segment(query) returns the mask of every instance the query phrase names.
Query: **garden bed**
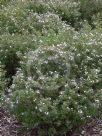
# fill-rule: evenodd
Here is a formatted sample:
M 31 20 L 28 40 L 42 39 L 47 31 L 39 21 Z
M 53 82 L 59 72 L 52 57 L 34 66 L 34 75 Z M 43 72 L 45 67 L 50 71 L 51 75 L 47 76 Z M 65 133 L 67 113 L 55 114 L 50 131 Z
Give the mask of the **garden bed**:
M 0 108 L 0 136 L 37 136 L 35 130 L 33 130 L 25 134 L 21 133 L 20 133 L 16 130 L 19 130 L 20 126 L 17 122 L 16 120 L 11 117 L 10 116 L 3 108 Z M 89 123 L 84 127 L 83 126 L 82 134 L 78 133 L 76 133 L 76 132 L 72 134 L 68 134 L 68 136 L 82 136 L 80 135 L 85 136 L 102 136 L 102 120 L 96 119 L 96 120 L 94 119 L 93 121 Z

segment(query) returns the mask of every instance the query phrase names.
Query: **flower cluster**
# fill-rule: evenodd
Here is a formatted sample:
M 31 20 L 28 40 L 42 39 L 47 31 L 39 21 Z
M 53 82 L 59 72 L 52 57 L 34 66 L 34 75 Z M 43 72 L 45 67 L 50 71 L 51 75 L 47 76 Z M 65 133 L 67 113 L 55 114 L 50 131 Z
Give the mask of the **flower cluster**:
M 61 127 L 61 131 L 59 133 L 64 133 L 71 129 L 77 125 L 81 126 L 80 125 L 97 113 L 97 111 L 100 106 L 99 91 L 97 86 L 100 86 L 101 78 L 102 67 L 100 67 L 100 62 L 101 64 L 102 57 L 97 50 L 93 51 L 89 47 L 85 47 L 85 45 L 80 46 L 76 44 L 76 46 L 71 46 L 64 42 L 64 43 L 54 45 L 46 46 L 42 46 L 34 51 L 30 51 L 25 54 L 21 67 L 18 71 L 14 79 L 13 83 L 11 87 L 12 92 L 11 103 L 12 107 L 11 108 L 12 112 L 15 114 L 19 121 L 21 121 L 25 127 L 30 129 L 34 126 L 38 125 L 39 128 L 42 123 L 44 125 L 48 124 L 47 130 L 50 134 L 54 134 L 58 133 L 58 128 Z M 47 133 L 44 128 L 45 135 Z M 95 66 L 97 62 L 97 67 Z M 93 87 L 96 85 L 96 88 Z M 52 131 L 49 130 L 52 128 Z M 64 124 L 64 126 L 61 125 Z M 28 108 L 29 105 L 29 110 Z

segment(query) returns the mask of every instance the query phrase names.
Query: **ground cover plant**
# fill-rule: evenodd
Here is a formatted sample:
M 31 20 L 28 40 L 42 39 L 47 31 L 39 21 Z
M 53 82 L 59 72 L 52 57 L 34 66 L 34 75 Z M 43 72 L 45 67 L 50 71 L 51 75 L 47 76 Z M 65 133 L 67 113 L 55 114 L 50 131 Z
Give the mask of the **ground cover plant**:
M 33 129 L 35 130 L 38 136 L 47 136 L 54 135 L 63 136 L 68 134 L 73 131 L 78 130 L 83 125 L 95 117 L 100 114 L 100 118 L 102 113 L 98 112 L 102 105 L 102 35 L 102 4 L 101 0 L 92 0 L 88 1 L 80 0 L 14 0 L 1 0 L 0 3 L 0 99 L 1 105 L 5 106 L 18 121 L 21 125 L 23 130 L 26 131 Z

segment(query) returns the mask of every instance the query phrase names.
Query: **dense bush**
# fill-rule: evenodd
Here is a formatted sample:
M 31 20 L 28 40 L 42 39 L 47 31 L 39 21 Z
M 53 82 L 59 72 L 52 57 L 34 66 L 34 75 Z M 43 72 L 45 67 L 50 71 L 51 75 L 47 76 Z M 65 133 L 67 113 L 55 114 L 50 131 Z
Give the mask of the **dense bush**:
M 10 34 L 15 33 L 21 33 L 19 34 L 26 32 L 30 33 L 34 33 L 37 30 L 35 29 L 42 31 L 43 27 L 49 29 L 50 26 L 54 26 L 52 27 L 54 28 L 50 27 L 55 30 L 61 24 L 61 20 L 63 21 L 64 21 L 77 29 L 80 29 L 80 26 L 82 26 L 82 22 L 85 20 L 87 20 L 92 27 L 93 25 L 93 19 L 94 15 L 96 17 L 98 13 L 102 12 L 102 3 L 100 0 L 96 1 L 95 0 L 93 1 L 91 0 L 90 2 L 87 0 L 85 1 L 81 0 L 75 1 L 77 0 L 59 0 L 61 1 L 55 0 L 49 1 L 41 0 L 35 1 L 37 0 L 31 1 L 32 0 L 24 1 L 12 1 L 12 0 L 9 2 L 7 1 L 8 4 L 1 9 L 0 10 L 0 33 L 9 32 Z M 6 3 L 6 1 L 2 1 L 1 3 Z M 57 25 L 56 23 L 58 23 L 58 26 Z M 53 15 L 54 17 L 54 18 L 52 17 Z M 62 19 L 60 20 L 58 18 Z M 43 15 L 44 13 L 44 17 Z
M 6 88 L 6 84 L 5 73 L 3 69 L 3 67 L 0 62 L 0 103 L 1 101 L 1 96 L 4 95 L 4 92 Z
M 5 66 L 6 73 L 6 77 L 10 77 L 14 75 L 16 72 L 16 68 L 19 67 L 19 62 L 20 58 L 18 57 L 20 54 L 24 54 L 24 52 L 25 52 L 29 49 L 31 48 L 34 49 L 36 48 L 36 44 L 38 44 L 34 42 L 36 42 L 36 37 L 35 37 L 31 35 L 27 36 L 29 35 L 22 35 L 24 36 L 18 35 L 12 35 L 4 34 L 6 35 L 2 35 L 0 38 L 0 59 L 1 63 Z
M 101 16 L 102 12 L 102 4 L 101 0 L 54 0 L 10 0 L 1 0 L 0 3 L 0 69 L 0 96 L 2 100 L 3 105 L 7 104 L 10 109 L 11 113 L 15 115 L 16 119 L 20 122 L 25 129 L 30 129 L 34 128 L 37 132 L 39 136 L 52 135 L 63 135 L 70 131 L 74 130 L 79 127 L 83 124 L 87 122 L 91 117 L 95 116 L 102 103 L 102 46 L 102 20 Z M 7 92 L 8 92 L 6 97 L 2 97 Z M 7 97 L 7 101 L 5 100 Z
M 0 0 L 0 8 L 2 8 L 7 5 L 10 1 L 11 0 Z
M 101 63 L 102 57 L 101 52 L 102 52 L 102 48 L 100 48 L 101 51 L 97 48 L 90 46 L 84 45 L 80 45 L 70 46 L 65 43 L 49 46 L 39 47 L 37 50 L 28 52 L 24 57 L 22 64 L 22 68 L 18 70 L 11 87 L 12 92 L 11 101 L 11 110 L 15 115 L 17 119 L 21 122 L 24 127 L 29 129 L 33 127 L 35 128 L 37 127 L 39 135 L 57 134 L 61 135 L 64 134 L 85 122 L 94 115 L 96 114 L 98 109 L 100 105 L 100 101 L 97 96 L 98 96 L 101 80 L 102 82 L 102 67 Z
M 32 34 L 28 34 L 26 33 L 22 35 L 20 34 L 13 34 L 15 35 L 8 34 L 4 34 L 0 36 L 0 60 L 3 65 L 5 65 L 6 75 L 6 77 L 12 79 L 12 76 L 14 76 L 18 67 L 20 67 L 19 61 L 23 58 L 22 57 L 26 51 L 33 50 L 37 49 L 39 47 L 43 45 L 41 44 L 45 45 L 56 44 L 61 42 L 65 40 L 66 38 L 68 41 L 72 41 L 70 40 L 73 39 L 72 34 L 74 35 L 75 33 L 74 29 L 68 26 L 63 23 L 63 28 L 60 24 L 59 27 L 57 23 L 56 28 L 60 29 L 59 32 L 59 34 L 55 34 L 57 33 L 51 30 L 50 33 L 48 30 L 48 32 L 44 30 L 43 33 L 47 33 L 42 36 L 38 34 L 39 35 Z M 64 39 L 63 35 L 68 29 L 67 35 Z M 48 22 L 48 26 L 47 25 L 47 24 L 44 26 L 48 27 L 49 27 L 50 26 Z M 56 20 L 54 18 L 50 19 L 52 18 L 48 18 L 51 20 L 53 19 Z M 52 29 L 53 29 L 53 24 L 52 27 L 51 25 Z M 10 84 L 8 85 L 11 85 L 11 81 Z M 51 16 L 53 17 L 53 15 Z M 39 30 L 40 32 L 40 29 Z M 56 30 L 57 32 L 57 29 Z
M 98 13 L 102 12 L 102 1 L 100 0 L 95 1 L 97 0 L 92 0 L 88 1 L 88 0 L 83 1 L 85 0 L 80 0 L 80 7 L 81 17 L 82 21 L 83 19 L 87 20 L 89 24 L 93 27 L 95 27 L 95 25 L 93 23 L 93 17 L 95 16 L 96 17 Z

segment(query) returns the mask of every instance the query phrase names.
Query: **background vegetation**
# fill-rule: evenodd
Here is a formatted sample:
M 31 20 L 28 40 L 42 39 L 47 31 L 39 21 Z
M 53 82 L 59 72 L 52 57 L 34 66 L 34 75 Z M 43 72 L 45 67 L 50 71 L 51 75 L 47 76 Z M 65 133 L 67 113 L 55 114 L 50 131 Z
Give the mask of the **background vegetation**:
M 36 129 L 39 136 L 56 136 L 54 135 L 62 136 L 67 134 L 71 131 L 78 129 L 82 125 L 86 123 L 92 118 L 97 116 L 99 108 L 101 108 L 102 104 L 101 102 L 102 100 L 102 1 L 100 0 L 52 0 L 1 0 L 0 3 L 0 96 L 1 106 L 6 104 L 8 109 L 16 118 L 22 125 L 25 130 Z

